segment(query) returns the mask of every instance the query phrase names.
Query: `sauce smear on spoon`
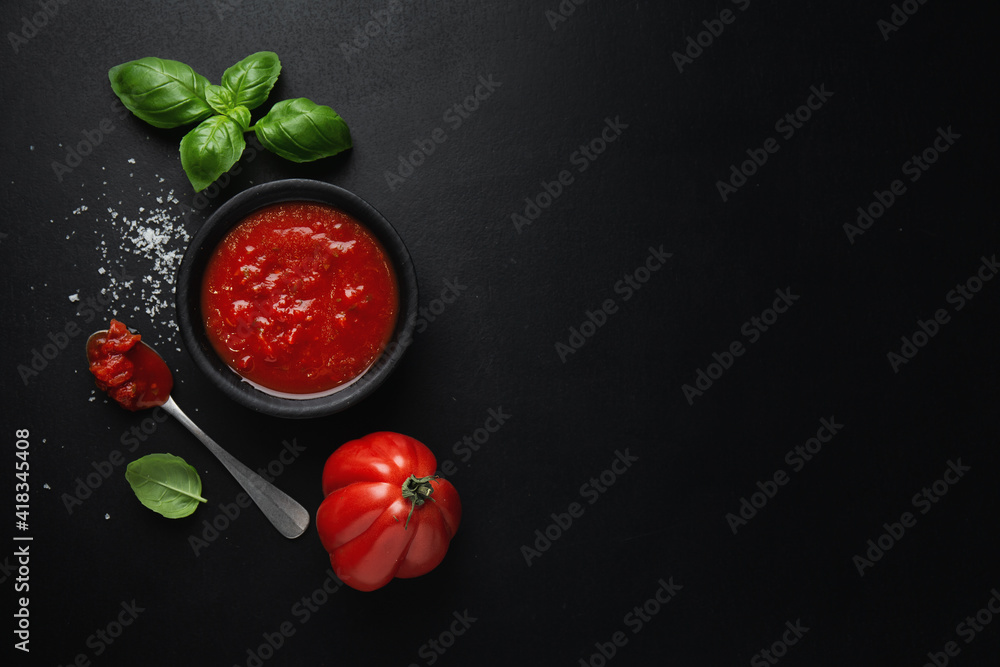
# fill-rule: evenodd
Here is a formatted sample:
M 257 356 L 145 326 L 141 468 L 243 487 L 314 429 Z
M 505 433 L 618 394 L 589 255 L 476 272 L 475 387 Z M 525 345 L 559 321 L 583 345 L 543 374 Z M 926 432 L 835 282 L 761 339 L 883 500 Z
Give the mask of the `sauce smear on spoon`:
M 88 340 L 87 353 L 90 371 L 95 377 L 97 386 L 104 391 L 124 408 L 133 411 L 159 406 L 168 400 L 172 386 L 172 374 L 163 359 L 153 350 L 141 342 L 141 336 L 130 332 L 122 322 L 112 319 L 108 330 L 94 335 Z

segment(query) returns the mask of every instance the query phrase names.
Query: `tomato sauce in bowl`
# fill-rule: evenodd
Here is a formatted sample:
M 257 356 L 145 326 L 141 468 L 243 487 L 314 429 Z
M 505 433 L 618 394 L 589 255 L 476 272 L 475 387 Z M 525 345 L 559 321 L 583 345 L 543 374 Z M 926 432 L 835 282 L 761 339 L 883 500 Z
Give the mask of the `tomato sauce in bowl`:
M 378 359 L 395 331 L 399 308 L 399 290 L 392 263 L 376 237 L 354 217 L 330 205 L 308 201 L 288 201 L 266 206 L 249 215 L 229 231 L 210 256 L 201 282 L 201 312 L 207 337 L 213 349 L 230 368 L 259 389 L 281 396 L 309 398 L 334 392 L 356 381 Z

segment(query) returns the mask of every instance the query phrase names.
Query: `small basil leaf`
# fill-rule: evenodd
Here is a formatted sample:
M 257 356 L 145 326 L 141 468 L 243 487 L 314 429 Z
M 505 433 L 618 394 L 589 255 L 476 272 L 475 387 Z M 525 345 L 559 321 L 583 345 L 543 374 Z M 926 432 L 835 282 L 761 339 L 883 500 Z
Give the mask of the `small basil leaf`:
M 233 93 L 225 87 L 209 84 L 205 90 L 205 98 L 207 102 L 216 113 L 221 114 L 225 114 L 235 106 L 233 102 Z
M 225 112 L 228 117 L 237 122 L 240 126 L 242 131 L 247 131 L 251 122 L 251 115 L 249 110 L 244 106 L 237 106 Z
M 157 127 L 170 128 L 200 121 L 212 114 L 212 110 L 205 98 L 205 89 L 210 82 L 184 63 L 152 57 L 148 57 L 121 64 L 110 69 L 108 74 L 113 90 L 125 106 L 139 118 Z
M 334 155 L 352 146 L 350 131 L 345 121 L 330 107 L 316 104 L 304 97 L 279 102 L 253 126 L 256 136 L 266 148 L 280 156 L 295 162 L 306 162 Z
M 203 190 L 234 165 L 241 155 L 246 145 L 242 130 L 237 122 L 226 116 L 213 116 L 200 124 L 183 137 L 180 144 L 181 163 L 196 192 Z
M 267 98 L 281 71 L 281 65 L 278 57 L 274 52 L 265 51 L 252 54 L 226 70 L 222 78 L 222 85 L 233 93 L 233 106 L 239 105 L 244 106 L 251 110 L 263 103 Z
M 200 503 L 208 502 L 201 496 L 202 483 L 196 470 L 181 458 L 170 454 L 157 453 L 144 456 L 128 464 L 125 475 L 133 491 L 141 503 L 148 508 L 168 518 L 180 518 L 192 514 Z

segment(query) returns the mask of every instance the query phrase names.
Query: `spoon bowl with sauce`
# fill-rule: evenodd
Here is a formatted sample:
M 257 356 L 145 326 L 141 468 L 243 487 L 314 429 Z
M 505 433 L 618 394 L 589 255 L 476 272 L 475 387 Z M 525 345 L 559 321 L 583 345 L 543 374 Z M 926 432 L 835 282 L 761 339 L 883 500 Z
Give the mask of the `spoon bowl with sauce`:
M 88 362 L 100 388 L 123 407 L 132 411 L 160 407 L 180 422 L 206 446 L 232 475 L 281 534 L 290 539 L 298 537 L 304 533 L 310 521 L 309 513 L 303 506 L 236 459 L 205 434 L 180 408 L 170 396 L 173 385 L 172 374 L 162 357 L 119 322 L 112 320 L 111 329 L 98 331 L 89 336 L 86 347 Z

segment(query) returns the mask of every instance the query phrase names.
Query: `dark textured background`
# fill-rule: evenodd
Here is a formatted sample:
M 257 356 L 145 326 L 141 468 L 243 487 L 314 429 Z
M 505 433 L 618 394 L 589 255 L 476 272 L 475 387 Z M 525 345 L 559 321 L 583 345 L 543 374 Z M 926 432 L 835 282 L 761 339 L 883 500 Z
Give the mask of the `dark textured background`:
M 996 665 L 1000 622 L 963 630 L 999 586 L 996 326 L 1000 280 L 992 280 L 959 311 L 946 297 L 1000 250 L 996 211 L 996 37 L 984 3 L 903 2 L 918 11 L 886 39 L 878 25 L 894 12 L 889 2 L 584 2 L 553 29 L 546 13 L 558 3 L 386 2 L 48 2 L 15 0 L 0 8 L 4 39 L 0 244 L 4 314 L 1 488 L 8 535 L 30 535 L 30 656 L 13 650 L 17 542 L 1 551 L 5 649 L 20 665 L 179 664 L 254 666 L 268 634 L 293 629 L 265 665 L 602 665 L 599 645 L 625 638 L 607 664 L 761 665 L 790 622 L 809 629 L 779 660 L 788 665 L 922 665 L 953 640 L 955 665 Z M 214 392 L 182 349 L 171 310 L 146 314 L 171 289 L 152 259 L 138 254 L 123 220 L 175 222 L 167 248 L 178 249 L 218 205 L 249 185 L 286 177 L 318 178 L 357 192 L 395 224 L 415 260 L 423 307 L 431 307 L 448 280 L 468 287 L 417 337 L 397 372 L 374 396 L 346 413 L 306 423 L 251 414 Z M 35 375 L 22 372 L 58 331 L 98 329 L 111 313 L 123 318 L 159 348 L 176 372 L 175 398 L 197 423 L 251 467 L 266 466 L 291 441 L 304 449 L 276 482 L 314 511 L 320 501 L 321 464 L 338 444 L 378 429 L 407 432 L 456 465 L 465 519 L 445 561 L 431 574 L 364 595 L 342 587 L 306 618 L 297 604 L 325 584 L 328 560 L 314 532 L 287 542 L 251 507 L 196 555 L 189 542 L 240 492 L 235 482 L 177 422 L 165 422 L 131 453 L 120 438 L 149 415 L 126 413 L 96 394 L 83 362 L 82 333 Z M 149 55 L 181 60 L 217 82 L 225 68 L 253 51 L 277 51 L 285 68 L 269 102 L 301 95 L 335 108 L 352 127 L 354 150 L 318 163 L 297 166 L 262 152 L 210 200 L 197 200 L 181 169 L 176 146 L 184 130 L 159 130 L 117 112 L 105 72 L 115 64 Z M 65 503 L 94 471 L 158 450 L 180 454 L 200 470 L 210 503 L 188 519 L 167 521 L 139 506 L 118 467 L 81 502 Z M 815 433 L 823 417 L 844 426 L 735 536 L 726 520 Z M 15 429 L 30 430 L 30 529 L 14 530 Z M 715 185 L 770 136 L 781 148 L 725 203 Z M 897 178 L 908 188 L 885 214 L 851 244 L 843 227 Z M 747 350 L 692 406 L 681 390 L 737 339 Z M 531 225 L 518 230 L 510 218 L 565 168 L 575 180 Z M 671 57 L 726 7 L 736 19 L 681 73 Z M 886 357 L 942 307 L 952 319 L 895 373 Z M 449 137 L 404 182 L 390 189 L 385 174 L 439 126 Z M 917 522 L 861 577 L 853 560 L 908 510 Z M 574 501 L 585 511 L 529 567 L 521 550 Z M 788 289 L 800 299 L 753 344 L 740 328 L 772 304 L 776 289 Z M 961 136 L 916 183 L 901 165 L 931 144 L 942 127 Z M 910 500 L 959 460 L 971 469 L 924 515 Z M 582 174 L 570 156 L 600 133 L 607 117 L 628 126 Z M 555 350 L 608 298 L 618 309 L 564 362 Z M 614 286 L 644 263 L 651 246 L 674 254 L 629 300 Z M 790 139 L 774 123 L 806 102 L 813 85 L 834 93 Z M 443 115 L 472 93 L 481 75 L 501 84 L 457 129 Z M 511 416 L 466 462 L 451 447 L 485 425 L 490 408 Z M 683 588 L 639 630 L 627 615 L 670 580 Z M 580 488 L 609 467 L 618 449 L 638 458 L 602 495 Z M 52 168 L 103 123 L 114 128 L 67 174 Z M 96 636 L 132 602 L 143 611 L 109 645 Z M 105 290 L 114 298 L 97 316 L 81 306 Z M 454 613 L 476 619 L 462 636 L 448 637 Z M 389 26 L 358 38 L 380 10 L 391 10 Z

